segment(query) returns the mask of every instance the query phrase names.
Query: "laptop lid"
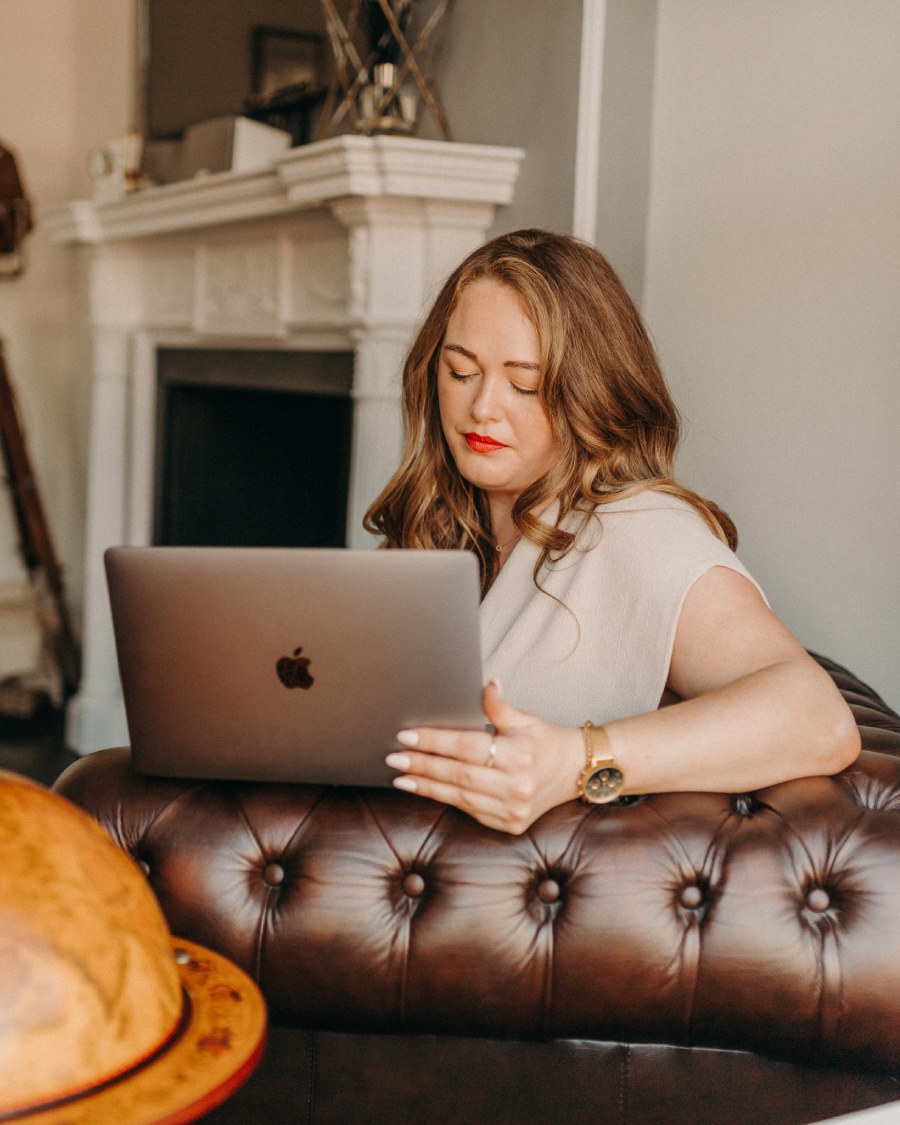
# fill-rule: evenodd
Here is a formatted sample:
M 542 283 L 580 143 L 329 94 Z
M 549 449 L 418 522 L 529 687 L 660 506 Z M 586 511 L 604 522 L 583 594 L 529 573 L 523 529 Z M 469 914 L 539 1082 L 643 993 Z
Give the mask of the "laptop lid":
M 397 774 L 383 763 L 399 729 L 419 725 L 482 729 L 478 567 L 474 555 L 461 551 L 365 550 L 300 548 L 149 547 L 108 549 L 105 560 L 120 674 L 135 767 L 143 773 L 190 777 L 384 786 Z

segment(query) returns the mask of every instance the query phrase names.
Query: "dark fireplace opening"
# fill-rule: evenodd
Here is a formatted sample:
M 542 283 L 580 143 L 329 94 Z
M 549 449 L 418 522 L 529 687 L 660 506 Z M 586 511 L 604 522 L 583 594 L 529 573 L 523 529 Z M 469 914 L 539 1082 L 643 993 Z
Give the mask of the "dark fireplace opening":
M 154 542 L 161 545 L 256 546 L 345 546 L 352 419 L 352 354 L 174 349 L 158 351 L 157 477 Z

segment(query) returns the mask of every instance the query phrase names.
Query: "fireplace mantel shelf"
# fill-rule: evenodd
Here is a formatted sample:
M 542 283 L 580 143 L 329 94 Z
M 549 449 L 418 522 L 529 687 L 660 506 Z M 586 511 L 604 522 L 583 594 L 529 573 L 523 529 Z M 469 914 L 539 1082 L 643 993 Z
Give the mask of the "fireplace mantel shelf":
M 524 151 L 514 148 L 384 136 L 374 137 L 347 135 L 291 149 L 268 169 L 251 172 L 223 172 L 141 190 L 114 201 L 100 202 L 79 199 L 50 213 L 47 217 L 58 242 L 99 243 L 195 229 L 237 221 L 283 215 L 349 198 L 410 198 L 500 205 L 509 203 Z
M 84 601 L 84 672 L 80 692 L 69 704 L 67 742 L 81 753 L 124 742 L 127 734 L 101 557 L 109 545 L 151 543 L 157 483 L 158 351 L 162 348 L 353 352 L 352 427 L 346 542 L 354 548 L 375 545 L 362 525 L 363 514 L 401 458 L 400 371 L 415 328 L 443 279 L 484 237 L 499 205 L 510 202 L 523 154 L 519 149 L 391 137 L 344 136 L 291 149 L 270 167 L 254 172 L 216 174 L 137 191 L 112 202 L 77 200 L 41 217 L 56 239 L 77 248 L 84 267 L 85 322 L 90 338 L 92 408 Z

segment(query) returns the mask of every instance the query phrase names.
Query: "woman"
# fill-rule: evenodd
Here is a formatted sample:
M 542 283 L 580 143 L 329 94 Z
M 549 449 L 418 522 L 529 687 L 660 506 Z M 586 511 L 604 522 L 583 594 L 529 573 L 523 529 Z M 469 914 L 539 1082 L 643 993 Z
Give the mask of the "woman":
M 629 794 L 682 790 L 745 791 L 801 776 L 837 772 L 852 762 L 860 749 L 857 727 L 833 683 L 772 613 L 756 584 L 733 553 L 737 534 L 725 513 L 672 480 L 679 421 L 639 315 L 609 264 L 593 248 L 569 237 L 533 230 L 498 237 L 470 255 L 447 280 L 414 343 L 404 369 L 405 456 L 400 468 L 367 514 L 366 526 L 395 548 L 471 548 L 479 557 L 482 576 L 482 646 L 487 676 L 483 708 L 496 733 L 427 729 L 401 731 L 388 763 L 399 771 L 394 786 L 456 806 L 490 827 L 521 834 L 546 810 L 577 796 L 601 802 Z

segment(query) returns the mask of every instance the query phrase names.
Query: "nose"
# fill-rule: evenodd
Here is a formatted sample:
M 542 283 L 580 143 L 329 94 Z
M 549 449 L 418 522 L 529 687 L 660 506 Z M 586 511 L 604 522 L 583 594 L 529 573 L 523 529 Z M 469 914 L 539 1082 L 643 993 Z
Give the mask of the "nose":
M 494 421 L 499 419 L 501 411 L 499 393 L 500 389 L 496 381 L 486 374 L 478 383 L 478 388 L 471 404 L 470 411 L 474 421 Z

